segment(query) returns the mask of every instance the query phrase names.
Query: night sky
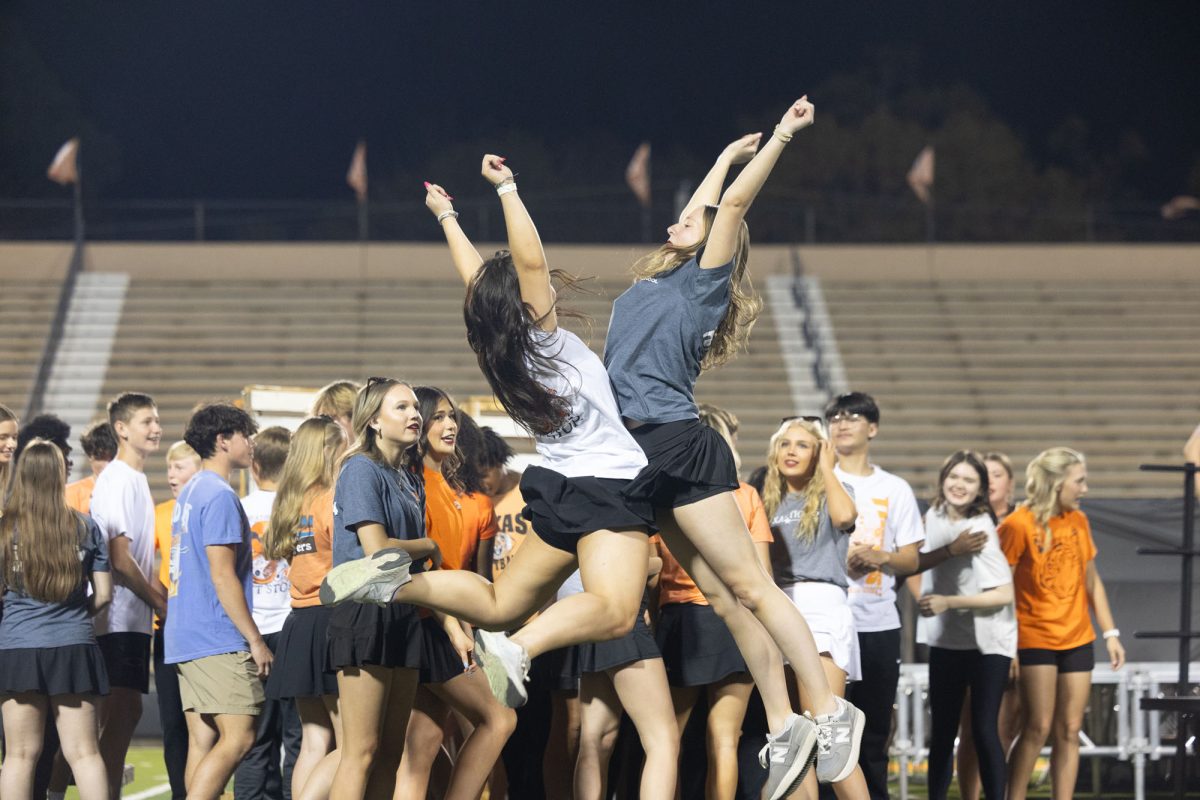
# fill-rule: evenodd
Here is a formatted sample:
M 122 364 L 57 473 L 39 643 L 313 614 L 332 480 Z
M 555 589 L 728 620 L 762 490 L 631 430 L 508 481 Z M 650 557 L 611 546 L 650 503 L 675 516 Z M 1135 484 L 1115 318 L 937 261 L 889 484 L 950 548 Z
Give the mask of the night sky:
M 1102 145 L 1133 128 L 1147 143 L 1151 185 L 1164 199 L 1184 188 L 1200 148 L 1200 2 L 777 2 L 427 2 L 192 2 L 8 0 L 0 8 L 0 22 L 28 42 L 92 124 L 116 140 L 122 167 L 103 192 L 109 197 L 304 198 L 347 197 L 343 176 L 356 138 L 370 141 L 372 173 L 419 163 L 442 144 L 520 128 L 558 141 L 601 131 L 632 149 L 640 139 L 709 151 L 741 132 L 738 125 L 750 119 L 767 129 L 791 99 L 836 74 L 854 72 L 886 51 L 914 53 L 920 80 L 929 84 L 967 83 L 1021 136 L 1036 159 L 1041 141 L 1069 114 L 1084 118 Z M 42 151 L 14 155 L 47 162 L 59 142 L 48 142 Z M 819 115 L 838 113 L 813 96 Z

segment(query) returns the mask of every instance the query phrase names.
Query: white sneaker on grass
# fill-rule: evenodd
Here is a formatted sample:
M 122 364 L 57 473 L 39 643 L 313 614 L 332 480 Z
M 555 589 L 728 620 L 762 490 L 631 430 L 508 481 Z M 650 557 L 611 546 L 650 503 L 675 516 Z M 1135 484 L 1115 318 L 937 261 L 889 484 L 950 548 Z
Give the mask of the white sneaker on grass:
M 523 706 L 528 698 L 525 684 L 529 679 L 530 660 L 524 648 L 510 639 L 505 633 L 487 631 L 476 627 L 475 634 L 475 657 L 484 671 L 493 694 L 507 708 L 517 708 Z
M 332 569 L 323 580 L 319 592 L 322 605 L 334 606 L 351 601 L 387 607 L 398 588 L 411 581 L 410 570 L 413 558 L 402 548 L 383 548 L 367 557 L 344 563 Z
M 804 779 L 815 758 L 818 736 L 817 727 L 810 718 L 793 713 L 789 717 L 783 730 L 775 736 L 768 735 L 767 743 L 759 753 L 760 765 L 769 770 L 763 796 L 769 800 L 780 800 L 790 794 Z
M 817 777 L 820 783 L 836 783 L 846 779 L 858 764 L 860 744 L 866 717 L 861 710 L 842 698 L 835 696 L 836 708 L 833 713 L 813 717 L 818 729 Z

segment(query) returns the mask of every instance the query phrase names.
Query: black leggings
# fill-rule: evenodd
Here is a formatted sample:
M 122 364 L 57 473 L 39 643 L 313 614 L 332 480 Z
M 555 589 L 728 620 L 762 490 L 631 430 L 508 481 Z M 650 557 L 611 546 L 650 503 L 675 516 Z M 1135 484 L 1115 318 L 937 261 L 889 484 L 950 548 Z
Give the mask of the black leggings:
M 929 800 L 945 800 L 953 775 L 954 743 L 958 729 L 965 689 L 969 686 L 971 693 L 972 733 L 977 753 L 983 793 L 987 800 L 1004 800 L 1006 784 L 1005 754 L 998 735 L 998 719 L 1001 700 L 1007 684 L 1011 659 L 1000 655 L 985 655 L 977 650 L 953 650 L 931 646 L 929 661 L 929 697 L 932 725 L 928 773 Z

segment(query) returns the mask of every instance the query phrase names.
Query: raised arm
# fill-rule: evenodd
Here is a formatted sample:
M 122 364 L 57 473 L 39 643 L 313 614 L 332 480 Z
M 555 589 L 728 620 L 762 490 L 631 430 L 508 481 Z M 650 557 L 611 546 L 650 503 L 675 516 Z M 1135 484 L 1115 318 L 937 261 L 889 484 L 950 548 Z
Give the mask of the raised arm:
M 531 308 L 542 330 L 550 332 L 558 328 L 555 307 L 555 292 L 551 283 L 549 270 L 539 234 L 520 197 L 511 169 L 504 164 L 505 158 L 489 154 L 483 157 L 481 174 L 496 190 L 499 196 L 506 224 L 509 247 L 519 283 L 522 301 Z
M 452 203 L 453 198 L 440 186 L 426 182 L 426 206 L 437 218 L 449 245 L 454 264 L 465 284 L 469 284 L 472 278 L 484 261 L 458 223 L 458 214 L 454 210 Z
M 774 167 L 785 146 L 796 132 L 813 123 L 815 107 L 803 96 L 787 110 L 770 138 L 737 177 L 723 195 L 699 265 L 703 268 L 719 267 L 729 262 L 735 252 L 739 230 L 746 213 Z
M 680 215 L 680 222 L 701 206 L 718 205 L 723 187 L 729 170 L 734 165 L 745 163 L 754 157 L 762 136 L 760 132 L 745 135 L 726 146 L 695 191 Z

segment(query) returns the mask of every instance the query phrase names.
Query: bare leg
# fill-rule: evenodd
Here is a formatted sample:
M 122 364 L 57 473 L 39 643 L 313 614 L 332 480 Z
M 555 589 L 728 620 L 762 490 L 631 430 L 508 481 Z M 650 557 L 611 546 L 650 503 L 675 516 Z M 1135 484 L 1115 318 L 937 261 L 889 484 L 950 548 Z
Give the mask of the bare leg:
M 1057 681 L 1057 693 L 1052 730 L 1052 746 L 1051 767 L 1053 796 L 1058 800 L 1069 800 L 1073 797 L 1078 773 L 1079 761 L 1079 735 L 1091 688 L 1091 672 L 1086 672 L 1059 673 Z
M 753 683 L 745 673 L 737 673 L 709 686 L 709 713 L 707 723 L 707 738 L 708 770 L 706 784 L 706 797 L 710 800 L 734 800 L 738 785 L 738 744 L 741 738 L 742 726 L 751 693 L 753 689 Z
M 448 711 L 444 703 L 431 692 L 432 685 L 420 685 L 417 689 L 405 736 L 404 751 L 396 777 L 396 797 L 423 798 L 427 796 L 434 764 L 441 750 L 444 736 L 443 723 Z M 444 783 L 441 791 L 435 791 L 440 797 L 445 787 Z
M 365 796 L 377 800 L 390 800 L 394 790 L 396 773 L 402 753 L 405 732 L 417 680 L 417 670 L 364 666 L 346 668 L 338 672 L 339 700 L 342 716 L 343 737 L 339 745 L 338 765 L 329 796 L 331 800 L 362 800 Z
M 0 705 L 0 714 L 3 718 L 6 750 L 3 767 L 0 771 L 0 796 L 8 800 L 32 800 L 35 767 L 41 752 L 44 730 L 48 714 L 49 699 L 44 695 L 33 693 L 23 693 L 16 695 L 6 695 Z
M 201 761 L 216 743 L 219 734 L 214 722 L 210 716 L 191 711 L 185 711 L 185 718 L 188 730 L 188 755 L 185 772 L 185 782 L 190 796 L 194 773 Z
M 543 780 L 546 796 L 568 800 L 572 797 L 576 762 L 579 756 L 581 713 L 578 691 L 551 690 L 552 705 L 550 731 L 543 761 Z
M 833 785 L 835 795 L 841 800 L 865 800 L 870 796 L 861 767 L 855 767 L 854 771 L 844 780 Z M 829 689 L 835 696 L 844 697 L 847 675 L 833 660 L 829 653 L 822 653 L 819 658 Z M 817 797 L 815 774 L 810 773 L 802 787 L 808 796 Z M 805 705 L 807 700 L 804 691 L 794 671 L 789 670 L 800 696 L 801 705 Z M 803 797 L 803 794 L 794 794 L 793 797 Z
M 126 755 L 136 726 L 142 715 L 142 695 L 139 690 L 122 687 L 112 687 L 108 696 L 100 701 L 99 708 L 101 730 L 99 743 L 101 753 L 106 765 L 110 795 L 115 798 L 120 796 Z
M 680 741 L 673 707 L 670 702 L 665 670 L 661 658 L 638 661 L 607 672 L 619 700 L 635 726 L 645 754 L 641 776 L 639 797 L 648 800 L 672 800 L 675 796 Z
M 107 800 L 109 796 L 106 767 L 99 750 L 98 733 L 98 722 L 94 698 L 80 695 L 56 696 L 52 702 L 61 745 L 62 756 L 75 778 L 80 800 Z
M 516 712 L 500 704 L 493 695 L 482 672 L 476 669 L 444 683 L 427 687 L 441 700 L 465 716 L 473 727 L 458 753 L 448 789 L 445 796 L 448 800 L 473 800 L 479 796 L 505 744 L 516 727 Z
M 827 684 L 811 631 L 799 610 L 775 584 L 757 558 L 747 527 L 731 492 L 725 492 L 672 510 L 675 522 L 713 570 L 730 589 L 741 604 L 753 613 L 795 671 L 813 714 L 827 714 L 836 711 L 834 697 Z M 784 692 L 782 674 L 775 678 L 756 652 L 742 652 L 762 694 L 763 684 L 759 677 L 778 681 L 778 691 Z M 729 626 L 741 648 L 741 640 L 731 624 Z
M 1028 785 L 1040 751 L 1051 731 L 1056 705 L 1058 686 L 1058 671 L 1055 665 L 1022 665 L 1020 669 L 1019 686 L 1023 706 L 1025 710 L 1025 722 L 1019 737 L 1015 742 L 1009 755 L 1008 800 L 1026 800 Z
M 668 513 L 660 513 L 659 522 L 662 536 L 671 552 L 683 566 L 709 601 L 713 610 L 728 627 L 760 691 L 770 731 L 781 731 L 792 711 L 792 706 L 787 692 L 782 657 L 766 630 L 749 610 L 739 602 L 731 590 L 701 555 L 693 543 L 674 522 Z M 751 557 L 758 563 L 751 544 Z
M 189 800 L 218 800 L 243 757 L 248 753 L 254 743 L 258 717 L 246 714 L 202 715 L 211 719 L 217 730 L 217 740 L 193 767 L 191 751 L 189 749 L 189 779 L 187 783 Z
M 302 739 L 301 748 L 292 772 L 292 796 L 298 800 L 305 798 L 306 783 L 316 773 L 318 766 L 336 746 L 335 724 L 337 701 L 336 697 L 310 698 L 295 698 L 297 709 L 302 725 Z M 328 793 L 328 782 L 324 788 L 324 793 Z M 332 779 L 332 770 L 328 775 Z
M 609 763 L 617 737 L 622 709 L 615 689 L 606 673 L 589 673 L 582 676 L 580 689 L 581 723 L 578 761 L 575 768 L 574 793 L 575 800 L 599 800 L 606 796 L 606 781 Z

